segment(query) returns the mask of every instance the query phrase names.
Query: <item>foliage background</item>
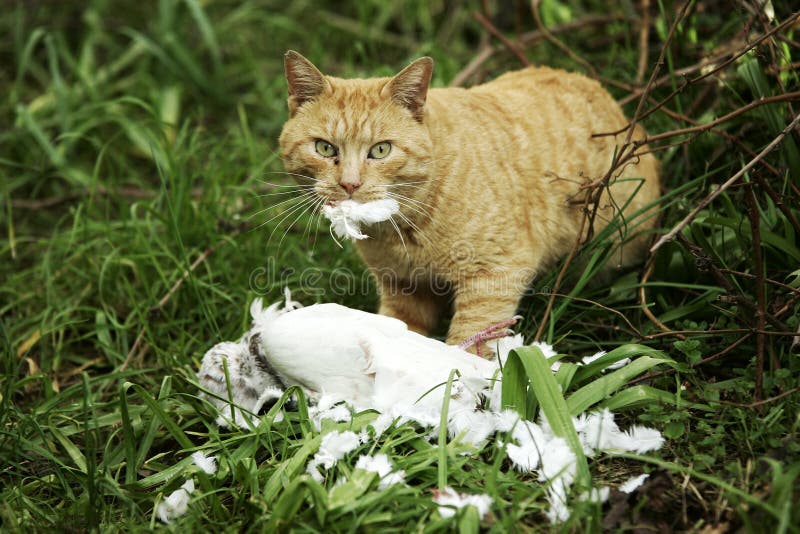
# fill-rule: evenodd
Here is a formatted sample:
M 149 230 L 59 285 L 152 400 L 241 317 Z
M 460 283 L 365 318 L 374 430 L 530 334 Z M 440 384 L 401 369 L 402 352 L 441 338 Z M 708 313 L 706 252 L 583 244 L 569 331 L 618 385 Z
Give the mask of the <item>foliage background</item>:
M 257 293 L 275 301 L 288 283 L 303 302 L 331 300 L 373 311 L 377 298 L 351 248 L 337 249 L 317 219 L 286 214 L 269 193 L 284 191 L 276 139 L 286 115 L 282 60 L 285 49 L 298 49 L 326 72 L 344 76 L 389 75 L 422 54 L 436 58 L 434 85 L 479 83 L 527 61 L 576 70 L 601 78 L 633 117 L 641 100 L 641 121 L 657 140 L 665 181 L 662 225 L 667 231 L 746 164 L 798 116 L 798 18 L 786 2 L 694 0 L 682 14 L 682 2 L 542 1 L 538 25 L 527 2 L 413 1 L 404 2 L 152 1 L 10 1 L 0 17 L 0 234 L 0 331 L 3 380 L 0 392 L 0 519 L 4 529 L 142 530 L 153 525 L 152 503 L 172 475 L 169 466 L 207 438 L 220 439 L 236 484 L 207 481 L 204 505 L 192 510 L 183 527 L 232 529 L 276 526 L 273 503 L 261 490 L 302 439 L 295 426 L 267 433 L 220 436 L 193 386 L 193 374 L 204 351 L 216 340 L 237 338 L 247 324 L 246 305 Z M 524 333 L 554 342 L 562 353 L 580 355 L 634 341 L 661 349 L 684 365 L 639 378 L 679 396 L 678 406 L 648 403 L 635 416 L 661 428 L 670 439 L 653 486 L 630 502 L 617 499 L 610 508 L 618 516 L 608 529 L 640 524 L 674 529 L 731 528 L 796 529 L 798 460 L 797 329 L 800 324 L 799 161 L 797 128 L 701 212 L 641 270 L 604 285 L 586 284 L 595 274 L 581 261 L 566 262 L 539 282 L 565 298 L 543 290 L 523 302 Z M 450 524 L 432 514 L 428 491 L 437 476 L 419 462 L 416 489 L 332 514 L 323 523 L 305 506 L 279 519 L 299 529 L 446 528 Z M 453 463 L 451 475 L 466 487 L 489 479 L 501 511 L 484 528 L 541 528 L 541 495 L 530 480 L 515 480 L 500 469 L 501 455 L 491 449 L 475 464 Z M 574 528 L 601 528 L 604 512 L 590 507 L 576 516 Z M 612 460 L 595 467 L 613 482 L 626 474 L 625 460 Z M 605 250 L 602 236 L 584 247 L 583 256 Z M 513 43 L 510 47 L 489 34 L 493 28 Z M 409 429 L 398 441 L 415 444 Z

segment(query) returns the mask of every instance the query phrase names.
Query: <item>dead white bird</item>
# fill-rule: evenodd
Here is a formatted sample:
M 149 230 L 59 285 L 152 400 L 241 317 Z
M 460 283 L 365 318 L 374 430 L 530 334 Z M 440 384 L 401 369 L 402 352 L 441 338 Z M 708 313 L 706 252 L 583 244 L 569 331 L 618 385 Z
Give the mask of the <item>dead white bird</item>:
M 238 343 L 219 343 L 206 353 L 198 376 L 201 385 L 221 398 L 211 398 L 223 414 L 232 409 L 226 399 L 256 414 L 266 400 L 279 396 L 289 386 L 299 386 L 312 401 L 326 395 L 349 401 L 355 406 L 384 408 L 401 405 L 424 407 L 427 393 L 447 383 L 451 370 L 458 369 L 458 376 L 453 385 L 452 398 L 475 405 L 478 394 L 486 389 L 498 369 L 498 362 L 478 357 L 464 350 L 410 331 L 403 321 L 330 303 L 301 307 L 290 299 L 289 292 L 283 309 L 278 302 L 264 309 L 259 298 L 251 305 L 252 327 Z M 442 396 L 430 396 L 440 410 Z M 242 414 L 234 410 L 232 417 L 238 425 Z M 489 331 L 481 340 L 495 335 Z

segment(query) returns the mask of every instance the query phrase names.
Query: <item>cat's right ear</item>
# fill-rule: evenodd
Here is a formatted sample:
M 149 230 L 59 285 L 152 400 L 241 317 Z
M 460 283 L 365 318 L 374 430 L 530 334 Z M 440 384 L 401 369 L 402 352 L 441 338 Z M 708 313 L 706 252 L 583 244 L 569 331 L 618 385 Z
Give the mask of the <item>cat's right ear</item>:
M 288 87 L 288 102 L 290 117 L 294 116 L 301 105 L 306 102 L 313 99 L 329 88 L 329 84 L 321 72 L 306 58 L 293 50 L 288 50 L 285 55 L 285 71 Z
M 388 93 L 395 102 L 409 110 L 417 121 L 422 122 L 424 114 L 424 107 L 433 70 L 433 60 L 429 57 L 423 57 L 413 62 L 390 80 L 382 90 L 382 94 Z

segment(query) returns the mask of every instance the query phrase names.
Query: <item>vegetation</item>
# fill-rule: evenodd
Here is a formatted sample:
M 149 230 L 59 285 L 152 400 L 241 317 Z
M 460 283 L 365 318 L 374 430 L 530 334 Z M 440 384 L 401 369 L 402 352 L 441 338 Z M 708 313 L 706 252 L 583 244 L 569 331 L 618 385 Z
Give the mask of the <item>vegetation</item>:
M 372 479 L 357 493 L 334 492 L 332 476 L 321 486 L 302 474 L 311 444 L 304 410 L 240 433 L 219 430 L 207 404 L 198 397 L 194 373 L 205 350 L 218 341 L 237 338 L 248 325 L 247 305 L 257 294 L 275 302 L 287 284 L 302 302 L 331 301 L 374 311 L 377 296 L 351 246 L 337 247 L 321 220 L 279 204 L 291 181 L 282 174 L 276 139 L 286 115 L 283 52 L 296 48 L 326 71 L 344 76 L 389 75 L 422 54 L 436 59 L 434 85 L 471 85 L 528 62 L 578 70 L 601 80 L 647 130 L 662 163 L 665 187 L 659 236 L 675 228 L 674 239 L 659 244 L 643 268 L 605 284 L 593 283 L 596 261 L 610 254 L 608 235 L 598 235 L 538 282 L 523 304 L 525 339 L 550 341 L 564 354 L 582 356 L 637 342 L 674 360 L 618 385 L 627 419 L 662 429 L 668 444 L 648 460 L 652 478 L 637 494 L 613 494 L 609 505 L 577 505 L 565 531 L 631 528 L 798 531 L 800 450 L 798 329 L 800 325 L 800 141 L 798 130 L 800 19 L 785 2 L 746 0 L 733 4 L 712 0 L 615 2 L 551 0 L 500 3 L 471 1 L 341 2 L 246 0 L 75 1 L 10 3 L 0 17 L 0 212 L 0 528 L 10 531 L 73 530 L 147 530 L 161 525 L 152 513 L 155 502 L 181 485 L 191 452 L 208 444 L 222 465 L 218 476 L 199 474 L 198 491 L 187 515 L 169 528 L 185 530 L 437 530 L 478 528 L 477 514 L 468 509 L 449 519 L 438 516 L 430 495 L 442 479 L 464 491 L 490 494 L 495 502 L 481 529 L 547 530 L 542 483 L 509 469 L 501 448 L 492 442 L 476 456 L 463 456 L 458 441 L 446 443 L 446 454 L 425 442 L 411 424 L 393 427 L 379 445 L 409 475 L 410 485 L 378 492 Z M 644 459 L 606 458 L 588 461 L 593 476 L 614 486 Z M 584 386 L 600 369 L 575 377 Z

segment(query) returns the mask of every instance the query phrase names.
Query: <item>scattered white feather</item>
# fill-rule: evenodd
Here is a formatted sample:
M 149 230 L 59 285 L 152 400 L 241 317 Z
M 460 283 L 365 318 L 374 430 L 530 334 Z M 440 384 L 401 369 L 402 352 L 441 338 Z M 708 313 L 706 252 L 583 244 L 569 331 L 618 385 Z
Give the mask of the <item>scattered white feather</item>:
M 622 484 L 618 488 L 620 492 L 627 493 L 631 493 L 640 487 L 650 475 L 646 473 L 635 477 L 631 478 Z
M 472 495 L 468 494 L 462 494 L 449 487 L 445 487 L 444 490 L 434 492 L 433 501 L 439 505 L 438 512 L 444 518 L 448 518 L 453 516 L 457 510 L 466 506 L 474 506 L 477 510 L 481 520 L 488 512 L 493 501 L 490 496 L 483 494 Z
M 319 471 L 318 467 L 322 467 L 325 470 L 329 470 L 348 453 L 358 447 L 361 443 L 358 435 L 351 431 L 346 431 L 342 432 L 334 430 L 326 434 L 322 437 L 319 450 L 309 462 L 307 466 L 307 471 L 312 477 L 318 481 L 322 482 L 322 476 Z
M 451 407 L 449 414 L 449 419 L 448 428 L 450 436 L 461 436 L 462 441 L 478 446 L 483 444 L 496 430 L 496 418 L 492 413 L 480 410 L 476 410 L 474 405 L 466 406 Z
M 207 456 L 201 451 L 197 451 L 191 455 L 194 464 L 207 474 L 212 475 L 216 473 L 217 469 L 217 458 L 214 456 Z
M 393 199 L 384 199 L 365 203 L 349 200 L 340 201 L 335 205 L 324 205 L 322 209 L 323 214 L 330 220 L 332 232 L 341 238 L 349 238 L 359 240 L 369 237 L 361 232 L 360 224 L 370 224 L 388 220 L 399 211 L 399 203 Z
M 180 488 L 174 491 L 160 503 L 157 508 L 157 515 L 160 520 L 165 523 L 170 523 L 173 519 L 185 515 L 188 510 L 188 505 L 191 495 L 195 491 L 194 481 L 190 479 L 185 482 Z
M 322 395 L 315 406 L 310 406 L 308 410 L 309 417 L 316 431 L 321 431 L 321 424 L 323 420 L 330 420 L 336 422 L 344 422 L 352 420 L 352 413 L 350 407 L 339 399 L 330 395 Z
M 393 423 L 395 419 L 391 414 L 385 413 L 381 413 L 373 422 L 369 424 L 374 431 L 375 439 L 379 438 Z
M 608 367 L 603 370 L 604 372 L 606 371 L 619 369 L 629 364 L 632 360 L 629 358 L 624 358 L 608 366 Z
M 606 486 L 596 487 L 587 492 L 584 492 L 580 495 L 578 500 L 585 502 L 600 503 L 605 503 L 608 499 L 610 495 L 610 487 Z
M 625 443 L 629 451 L 639 454 L 660 449 L 663 445 L 664 439 L 661 433 L 656 429 L 635 425 L 625 432 L 626 439 Z
M 545 342 L 536 341 L 530 344 L 530 346 L 535 346 L 539 348 L 546 359 L 548 359 L 558 354 L 552 345 Z M 553 372 L 557 372 L 561 365 L 561 361 L 556 361 L 551 364 L 551 369 Z
M 361 469 L 377 473 L 380 478 L 378 489 L 383 490 L 393 485 L 403 483 L 405 479 L 405 471 L 401 470 L 394 471 L 393 466 L 387 455 L 381 453 L 374 456 L 362 455 L 357 461 L 355 467 Z
M 606 354 L 606 351 L 600 351 L 591 356 L 587 356 L 582 358 L 582 362 L 585 366 L 595 361 L 600 358 Z
M 621 442 L 622 434 L 619 428 L 614 421 L 614 416 L 609 410 L 605 409 L 599 412 L 593 412 L 589 414 L 582 414 L 572 420 L 584 449 L 585 454 L 590 455 L 594 455 L 597 450 L 603 451 L 616 449 Z
M 524 340 L 522 334 L 514 334 L 516 335 L 503 337 L 496 340 L 489 342 L 494 350 L 501 365 L 504 365 L 511 350 L 524 346 Z M 551 351 L 553 347 L 547 346 Z
M 496 428 L 498 432 L 509 432 L 513 430 L 520 420 L 519 414 L 513 410 L 509 409 L 505 409 L 495 414 L 496 424 Z

